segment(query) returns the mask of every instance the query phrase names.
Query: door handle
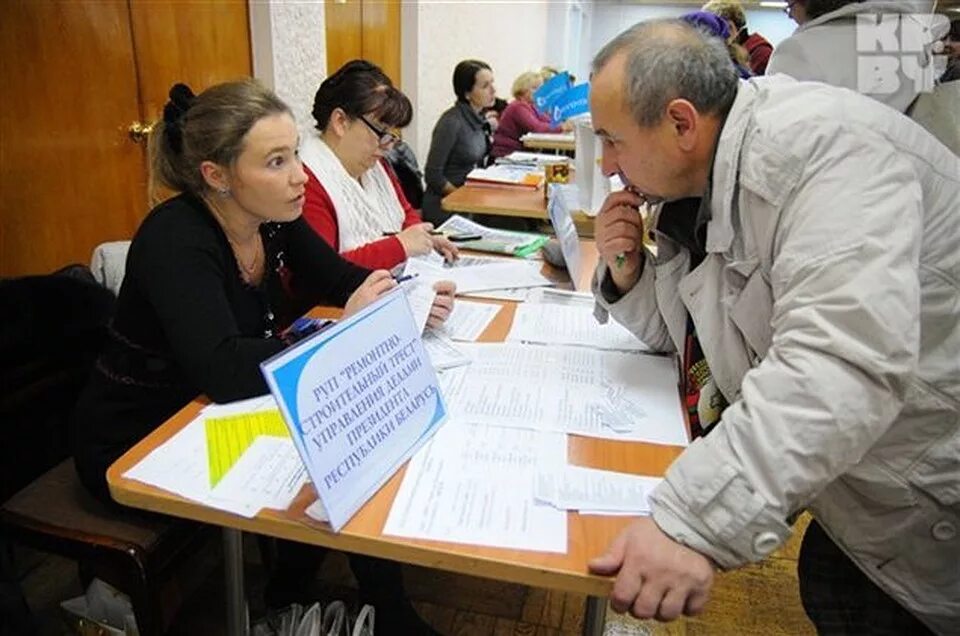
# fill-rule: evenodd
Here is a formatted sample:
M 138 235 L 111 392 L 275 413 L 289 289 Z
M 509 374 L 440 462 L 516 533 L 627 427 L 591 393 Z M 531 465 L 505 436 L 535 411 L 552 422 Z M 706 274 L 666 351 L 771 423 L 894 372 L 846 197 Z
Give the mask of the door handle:
M 145 124 L 135 120 L 128 128 L 128 135 L 134 142 L 139 143 L 146 141 L 153 130 L 155 124 Z

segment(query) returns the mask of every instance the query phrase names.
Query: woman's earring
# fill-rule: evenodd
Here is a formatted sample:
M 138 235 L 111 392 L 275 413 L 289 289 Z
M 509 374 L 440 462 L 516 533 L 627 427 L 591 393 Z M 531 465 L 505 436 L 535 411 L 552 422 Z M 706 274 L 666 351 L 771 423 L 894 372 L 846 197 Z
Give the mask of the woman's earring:
M 218 194 L 219 192 L 220 196 L 225 198 L 230 196 L 230 189 L 227 187 L 222 187 L 218 189 Z

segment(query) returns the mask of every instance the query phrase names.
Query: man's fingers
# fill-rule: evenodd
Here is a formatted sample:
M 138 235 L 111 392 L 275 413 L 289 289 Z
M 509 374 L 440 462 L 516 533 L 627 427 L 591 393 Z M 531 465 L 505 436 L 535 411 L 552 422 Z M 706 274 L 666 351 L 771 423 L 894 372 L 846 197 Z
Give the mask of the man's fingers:
M 685 589 L 681 589 L 677 587 L 673 587 L 668 590 L 662 599 L 655 617 L 658 621 L 667 622 L 677 619 L 683 613 L 688 596 L 689 591 Z
M 612 208 L 619 206 L 624 206 L 631 207 L 635 209 L 644 203 L 643 199 L 634 192 L 627 190 L 611 193 L 605 200 L 601 208 L 601 214 Z
M 693 589 L 687 598 L 683 609 L 683 613 L 688 616 L 696 616 L 703 612 L 709 598 L 709 587 L 702 589 Z
M 640 589 L 639 594 L 634 601 L 630 609 L 630 613 L 635 617 L 640 619 L 655 618 L 666 591 L 663 585 L 655 579 L 646 579 Z
M 624 224 L 632 227 L 641 228 L 643 224 L 641 216 L 635 209 L 622 207 L 617 207 L 603 215 L 598 216 L 596 226 L 598 230 L 607 231 L 621 224 Z
M 591 559 L 588 563 L 588 567 L 590 571 L 596 574 L 607 575 L 612 575 L 618 571 L 623 563 L 626 544 L 626 536 L 622 531 L 613 541 L 603 555 Z
M 618 238 L 605 241 L 600 249 L 600 253 L 604 255 L 628 253 L 634 252 L 639 248 L 640 244 L 637 240 L 628 238 Z
M 621 613 L 631 610 L 634 603 L 641 591 L 644 583 L 643 579 L 637 570 L 633 568 L 622 568 L 618 574 L 609 598 L 611 607 L 616 612 Z

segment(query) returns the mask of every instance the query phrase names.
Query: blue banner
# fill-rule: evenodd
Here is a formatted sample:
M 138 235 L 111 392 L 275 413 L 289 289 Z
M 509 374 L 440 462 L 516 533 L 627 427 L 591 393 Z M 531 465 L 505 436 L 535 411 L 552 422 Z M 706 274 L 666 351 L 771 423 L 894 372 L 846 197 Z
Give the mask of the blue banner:
M 589 112 L 589 83 L 583 83 L 570 88 L 554 100 L 549 113 L 555 126 L 572 117 Z
M 569 89 L 572 84 L 569 74 L 565 71 L 554 76 L 544 83 L 541 86 L 533 95 L 535 107 L 542 113 L 546 114 L 550 114 L 552 110 L 553 101 Z

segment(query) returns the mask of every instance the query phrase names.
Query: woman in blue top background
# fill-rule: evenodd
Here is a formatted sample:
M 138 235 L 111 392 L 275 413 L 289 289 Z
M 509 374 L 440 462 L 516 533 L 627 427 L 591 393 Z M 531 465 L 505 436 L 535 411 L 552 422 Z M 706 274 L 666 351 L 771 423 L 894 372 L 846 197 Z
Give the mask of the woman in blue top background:
M 424 171 L 426 183 L 426 192 L 423 199 L 422 214 L 424 220 L 439 225 L 450 216 L 441 210 L 441 199 L 463 185 L 469 172 L 475 167 L 482 165 L 489 152 L 490 142 L 490 127 L 481 115 L 481 111 L 492 106 L 496 97 L 493 73 L 489 65 L 479 60 L 464 60 L 454 68 L 453 85 L 456 103 L 441 115 L 433 131 L 431 145 Z

